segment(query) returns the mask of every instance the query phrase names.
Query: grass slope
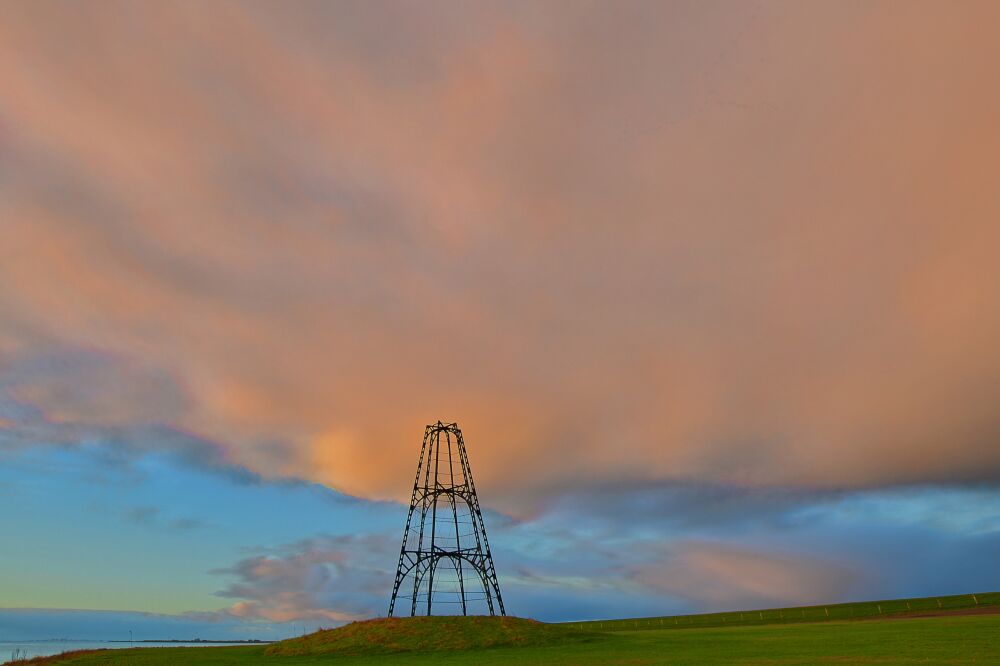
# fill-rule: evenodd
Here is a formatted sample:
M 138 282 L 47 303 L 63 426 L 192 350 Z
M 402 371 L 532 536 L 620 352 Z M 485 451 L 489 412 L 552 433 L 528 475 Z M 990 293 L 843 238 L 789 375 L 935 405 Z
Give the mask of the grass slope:
M 704 614 L 623 619 L 567 623 L 563 625 L 593 631 L 626 631 L 656 629 L 677 629 L 805 623 L 910 616 L 914 617 L 951 614 L 962 612 L 1000 612 L 1000 592 L 971 594 L 809 606 L 765 609 Z
M 574 665 L 733 664 L 743 666 L 825 664 L 964 664 L 972 662 L 1000 664 L 1000 593 L 970 595 L 882 602 L 744 612 L 758 614 L 757 624 L 722 621 L 723 614 L 686 617 L 715 618 L 717 626 L 671 625 L 658 626 L 660 618 L 608 621 L 625 624 L 600 630 L 600 623 L 550 625 L 514 618 L 411 618 L 362 622 L 267 646 L 114 649 L 71 654 L 37 660 L 27 663 L 91 666 L 161 666 L 171 664 L 191 664 L 195 666 L 333 664 L 337 666 L 439 664 L 456 666 L 518 664 L 562 666 Z M 813 621 L 817 607 L 835 615 L 846 614 L 847 620 Z M 866 612 L 873 603 L 877 609 L 875 615 Z
M 696 629 L 686 631 L 652 630 L 608 633 L 594 642 L 544 646 L 508 647 L 436 652 L 403 652 L 394 654 L 267 656 L 263 646 L 172 648 L 105 650 L 49 663 L 79 666 L 159 666 L 187 664 L 194 666 L 274 665 L 305 666 L 320 665 L 345 666 L 438 664 L 444 666 L 490 666 L 517 665 L 559 666 L 650 666 L 660 664 L 758 666 L 798 666 L 822 664 L 878 664 L 882 666 L 908 666 L 918 664 L 1000 664 L 1000 615 L 983 615 L 886 620 Z
M 271 656 L 286 656 L 320 654 L 380 654 L 411 651 L 449 651 L 518 646 L 562 645 L 592 641 L 601 638 L 600 634 L 521 618 L 476 616 L 472 617 L 436 617 L 382 618 L 352 623 L 336 629 L 324 630 L 302 637 L 283 641 L 266 647 L 265 654 Z

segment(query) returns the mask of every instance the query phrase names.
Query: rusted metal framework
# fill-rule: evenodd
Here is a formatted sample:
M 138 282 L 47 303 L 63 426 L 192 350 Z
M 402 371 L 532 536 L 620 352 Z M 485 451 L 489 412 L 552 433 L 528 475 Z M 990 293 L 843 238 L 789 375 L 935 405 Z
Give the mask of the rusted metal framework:
M 462 434 L 457 424 L 439 422 L 426 426 L 388 612 L 390 617 L 399 611 L 397 603 L 408 606 L 409 615 L 456 614 L 469 615 L 475 614 L 506 615 Z

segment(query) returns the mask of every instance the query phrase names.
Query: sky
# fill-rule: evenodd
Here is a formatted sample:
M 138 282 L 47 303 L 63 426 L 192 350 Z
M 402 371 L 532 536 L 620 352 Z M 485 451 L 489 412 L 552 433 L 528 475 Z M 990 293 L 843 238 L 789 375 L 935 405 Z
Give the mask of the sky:
M 1000 590 L 1000 422 L 995 405 L 1000 383 L 999 89 L 991 84 L 1000 55 L 997 3 L 725 1 L 366 2 L 356 1 L 89 3 L 16 0 L 0 4 L 0 531 L 0 639 L 66 638 L 276 637 L 385 613 L 424 424 L 455 420 L 463 428 L 508 613 L 555 621 Z

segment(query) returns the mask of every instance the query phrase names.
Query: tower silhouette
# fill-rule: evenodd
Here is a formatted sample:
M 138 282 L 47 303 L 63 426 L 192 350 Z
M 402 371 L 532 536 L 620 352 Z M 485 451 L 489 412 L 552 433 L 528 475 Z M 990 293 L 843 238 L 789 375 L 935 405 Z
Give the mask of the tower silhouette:
M 506 615 L 461 431 L 456 423 L 438 423 L 426 426 L 393 588 L 388 615 L 393 617 L 398 601 L 408 605 L 409 615 L 431 615 L 436 607 L 440 614 L 473 614 Z

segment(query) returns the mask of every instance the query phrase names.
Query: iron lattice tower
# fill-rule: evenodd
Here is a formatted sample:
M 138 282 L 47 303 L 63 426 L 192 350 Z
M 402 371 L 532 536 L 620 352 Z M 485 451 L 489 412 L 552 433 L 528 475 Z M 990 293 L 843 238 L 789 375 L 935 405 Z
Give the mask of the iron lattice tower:
M 489 615 L 506 615 L 462 434 L 457 424 L 439 422 L 426 426 L 389 607 L 388 615 L 393 617 L 398 601 L 408 602 L 410 615 L 431 615 L 435 606 L 446 603 L 445 614 L 457 614 L 459 603 L 462 615 L 476 614 L 477 609 L 488 610 Z

